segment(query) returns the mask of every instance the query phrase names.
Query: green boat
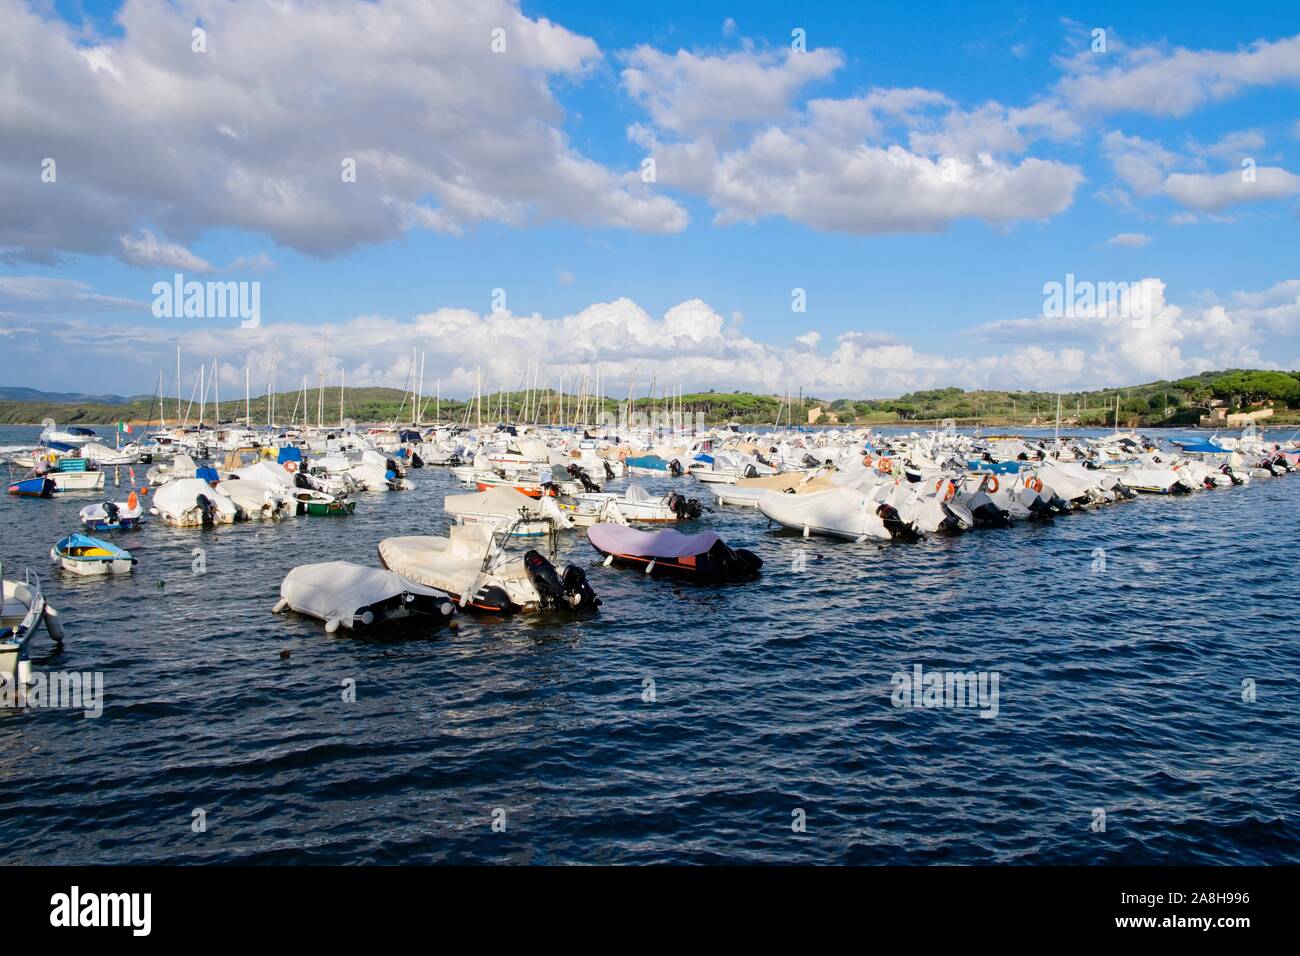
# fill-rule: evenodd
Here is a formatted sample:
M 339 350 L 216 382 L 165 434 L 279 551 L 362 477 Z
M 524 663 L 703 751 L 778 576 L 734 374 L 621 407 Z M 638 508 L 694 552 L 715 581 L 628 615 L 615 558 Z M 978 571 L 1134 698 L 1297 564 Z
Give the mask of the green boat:
M 352 514 L 355 508 L 355 502 L 342 498 L 338 498 L 322 492 L 311 490 L 301 490 L 294 494 L 299 506 L 298 513 L 316 516 L 330 516 Z

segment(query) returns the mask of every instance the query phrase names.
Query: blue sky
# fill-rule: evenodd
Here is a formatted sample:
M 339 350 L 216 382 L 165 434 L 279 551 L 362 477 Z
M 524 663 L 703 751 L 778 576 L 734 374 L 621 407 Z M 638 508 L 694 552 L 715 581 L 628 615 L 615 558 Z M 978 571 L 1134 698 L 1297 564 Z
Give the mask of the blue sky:
M 145 392 L 181 343 L 189 373 L 215 359 L 226 387 L 265 367 L 274 348 L 282 387 L 325 363 L 358 383 L 401 385 L 413 345 L 450 393 L 467 391 L 481 368 L 493 384 L 534 372 L 552 384 L 600 364 L 609 380 L 866 396 L 945 385 L 1047 388 L 1116 385 L 1237 364 L 1300 367 L 1300 14 L 1293 5 L 1069 4 L 955 5 L 926 13 L 915 5 L 776 4 L 493 2 L 457 5 L 340 3 L 330 18 L 307 6 L 212 2 L 0 4 L 13 29 L 0 52 L 21 80 L 0 102 L 0 195 L 11 198 L 9 223 L 0 217 L 0 380 L 9 385 Z M 182 270 L 192 279 L 260 281 L 263 324 L 254 331 L 222 318 L 155 318 L 151 285 Z M 1137 327 L 1120 315 L 1044 316 L 1043 285 L 1070 274 L 1092 282 L 1159 282 L 1154 319 Z M 358 155 L 358 183 L 337 187 L 338 156 Z M 58 160 L 58 182 L 41 183 L 36 166 L 48 155 Z M 647 155 L 659 164 L 656 183 L 632 182 Z M 501 23 L 508 49 L 493 55 L 484 34 Z M 193 26 L 205 28 L 208 50 L 190 50 Z M 505 289 L 507 312 L 489 312 L 496 288 Z M 805 290 L 807 311 L 791 311 L 793 289 Z M 805 30 L 806 50 L 791 50 L 793 29 Z M 1093 29 L 1105 29 L 1106 50 L 1094 51 Z M 1237 186 L 1247 158 L 1258 178 Z M 935 180 L 950 162 L 957 182 Z

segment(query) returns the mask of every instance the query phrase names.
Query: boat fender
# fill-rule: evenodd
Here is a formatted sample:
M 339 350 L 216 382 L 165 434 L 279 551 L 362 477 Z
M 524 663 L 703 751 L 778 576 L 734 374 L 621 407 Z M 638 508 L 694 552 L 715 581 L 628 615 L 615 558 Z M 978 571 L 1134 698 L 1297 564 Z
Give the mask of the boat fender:
M 58 611 L 50 605 L 46 604 L 43 614 L 43 618 L 47 632 L 52 640 L 57 644 L 63 644 L 65 633 L 60 616 Z
M 278 614 L 284 611 L 288 606 L 288 601 L 282 598 L 274 605 L 271 611 L 272 614 Z
M 602 566 L 607 567 L 611 566 L 613 562 L 614 558 L 614 554 L 609 554 L 602 563 Z
M 366 609 L 360 616 L 361 623 L 366 626 L 373 624 L 375 617 L 374 613 L 369 609 Z
M 335 633 L 339 628 L 341 621 L 337 618 L 329 618 L 326 622 L 325 627 L 325 631 L 330 634 Z
M 454 612 L 455 608 L 449 601 L 444 601 L 439 604 L 438 610 L 444 617 L 450 617 Z
M 653 558 L 646 567 L 645 572 L 648 575 L 652 573 L 658 561 Z

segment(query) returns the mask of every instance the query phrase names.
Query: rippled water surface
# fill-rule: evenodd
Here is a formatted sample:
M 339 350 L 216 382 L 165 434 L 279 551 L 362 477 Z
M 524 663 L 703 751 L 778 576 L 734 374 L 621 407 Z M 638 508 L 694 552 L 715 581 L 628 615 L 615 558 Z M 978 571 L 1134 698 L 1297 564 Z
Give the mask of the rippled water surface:
M 463 619 L 458 633 L 405 626 L 384 640 L 325 634 L 319 621 L 269 614 L 285 572 L 299 564 L 336 558 L 375 565 L 377 541 L 389 535 L 445 532 L 442 495 L 465 490 L 441 470 L 422 469 L 411 493 L 361 495 L 355 516 L 181 531 L 155 524 L 118 538 L 140 561 L 129 577 L 80 581 L 51 567 L 47 550 L 98 492 L 42 501 L 0 496 L 0 561 L 38 568 L 69 632 L 61 654 L 39 637 L 37 669 L 104 672 L 105 710 L 97 720 L 75 711 L 0 711 L 0 861 L 37 863 L 374 862 L 1300 863 L 1300 664 L 1295 563 L 1300 474 L 1178 498 L 1148 498 L 1054 521 L 888 548 L 779 534 L 753 509 L 716 509 L 699 522 L 767 562 L 759 582 L 707 590 L 601 565 L 580 531 L 562 539 L 560 561 L 583 563 L 604 605 L 594 618 Z M 914 667 L 999 673 L 999 713 L 893 707 L 891 676 Z M 38 430 L 0 427 L 0 446 L 30 442 Z M 687 479 L 676 485 L 711 503 L 707 489 Z M 192 572 L 193 548 L 205 549 L 206 574 Z M 344 680 L 356 681 L 356 703 L 340 700 Z M 1243 702 L 1242 681 L 1254 680 L 1258 699 Z M 207 832 L 192 832 L 197 808 L 206 811 Z M 1105 549 L 1105 572 L 1094 571 L 1096 548 Z M 499 807 L 506 831 L 491 827 Z

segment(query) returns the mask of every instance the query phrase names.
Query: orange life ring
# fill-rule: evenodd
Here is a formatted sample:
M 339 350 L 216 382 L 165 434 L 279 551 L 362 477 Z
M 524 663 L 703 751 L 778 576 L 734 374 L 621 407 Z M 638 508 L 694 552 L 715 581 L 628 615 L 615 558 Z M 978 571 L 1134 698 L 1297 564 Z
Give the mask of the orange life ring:
M 887 474 L 892 473 L 892 461 L 886 457 L 881 457 L 877 464 L 877 468 L 882 472 Z
M 944 501 L 951 500 L 956 494 L 956 482 L 952 480 L 949 480 L 947 489 L 944 496 Z
M 871 467 L 874 460 L 873 456 L 868 453 L 864 453 L 863 464 L 864 462 L 864 467 Z
M 1030 477 L 1026 482 L 1026 487 L 1040 493 L 1042 492 L 1044 486 L 1042 481 L 1036 477 Z
M 298 467 L 297 462 L 291 460 L 283 463 L 284 469 L 291 474 L 296 472 Z
M 990 475 L 988 479 L 988 484 L 986 487 L 986 491 L 990 493 L 994 493 L 998 491 L 1000 487 L 1000 483 L 996 475 Z

